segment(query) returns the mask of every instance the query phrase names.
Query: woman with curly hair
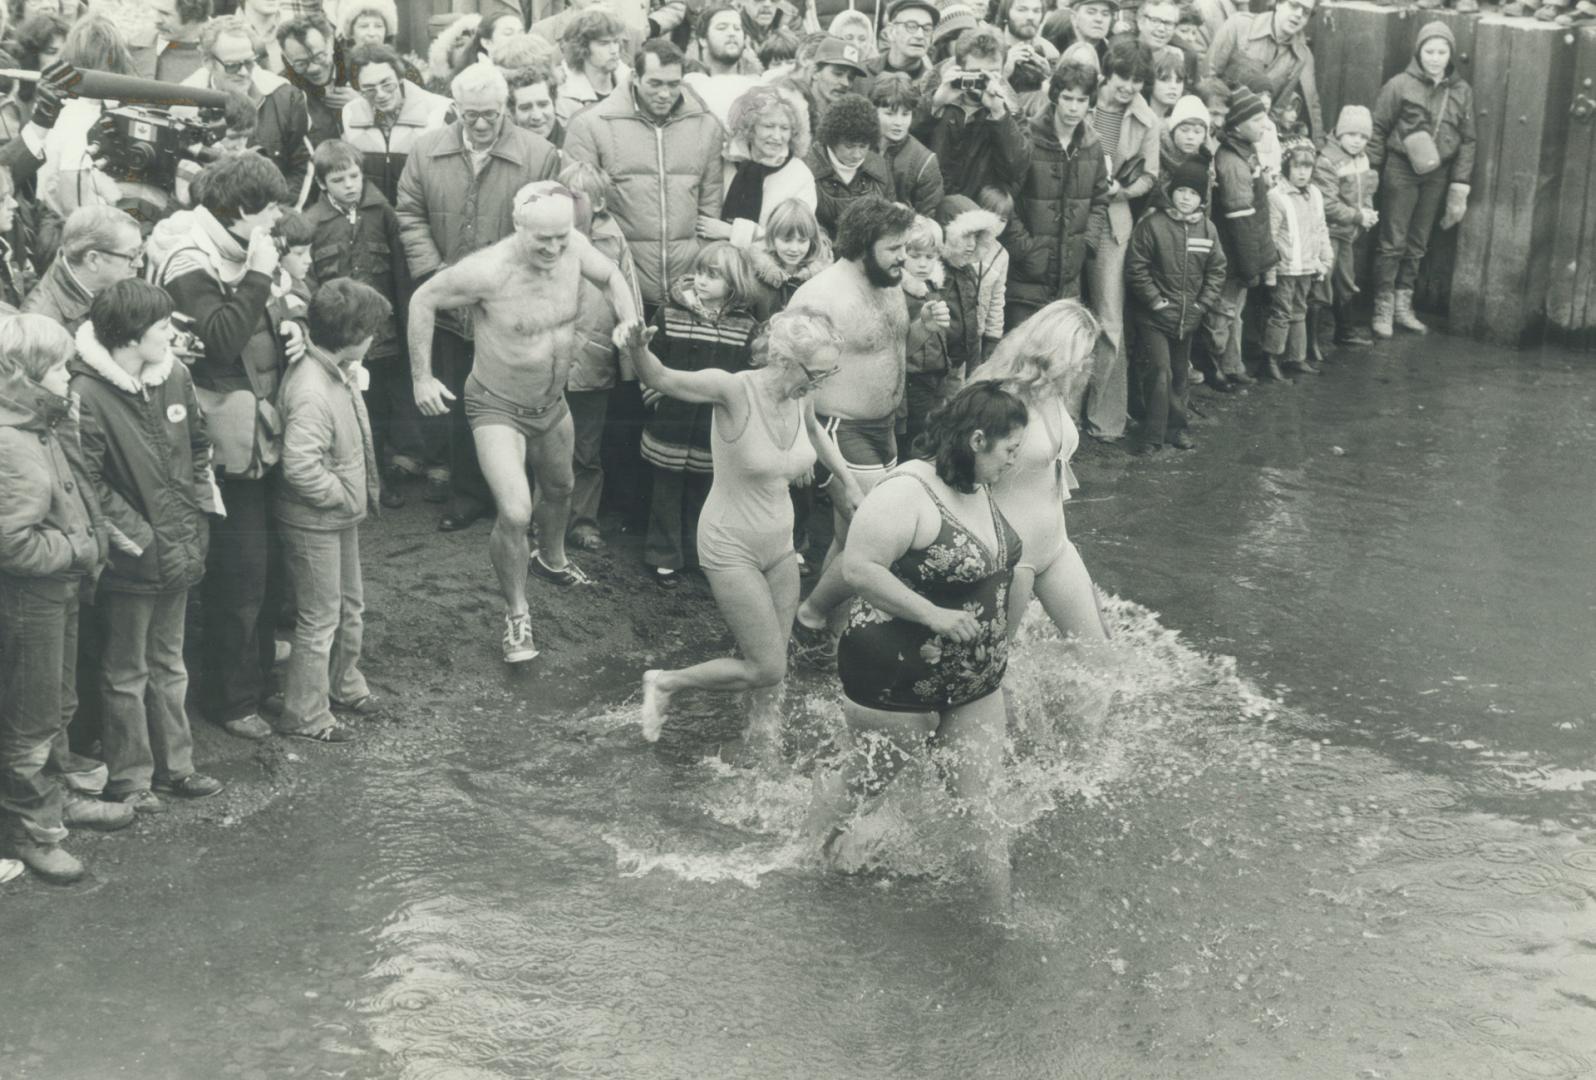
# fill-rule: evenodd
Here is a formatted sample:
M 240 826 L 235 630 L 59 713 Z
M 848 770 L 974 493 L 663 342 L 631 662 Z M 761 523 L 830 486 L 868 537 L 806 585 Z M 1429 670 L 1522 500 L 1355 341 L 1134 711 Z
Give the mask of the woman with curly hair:
M 761 84 L 746 91 L 732 103 L 728 119 L 728 136 L 723 153 L 723 200 L 720 218 L 700 217 L 697 232 L 703 240 L 728 240 L 739 248 L 751 248 L 762 235 L 772 210 L 790 198 L 816 208 L 815 178 L 803 159 L 809 148 L 808 110 L 796 91 Z
M 622 62 L 627 46 L 626 27 L 617 17 L 601 7 L 592 7 L 581 10 L 568 24 L 559 39 L 568 75 L 561 85 L 556 110 L 560 123 L 568 125 L 570 118 L 583 108 L 606 97 L 626 80 L 626 72 Z
M 1023 540 L 1024 553 L 1016 569 L 1010 600 L 1009 634 L 1014 634 L 1034 594 L 1065 639 L 1090 647 L 1108 640 L 1090 576 L 1066 531 L 1064 510 L 1072 477 L 1069 464 L 1080 437 L 1071 417 L 1077 414 L 1092 368 L 1094 352 L 1103 331 L 1087 307 L 1074 300 L 1060 300 L 1047 305 L 1003 339 L 990 359 L 973 373 L 970 381 L 996 385 L 1019 397 L 1032 417 L 1013 467 L 992 486 L 994 500 Z
M 650 334 L 634 322 L 626 346 L 640 378 L 652 391 L 710 407 L 714 481 L 696 526 L 699 557 L 718 605 L 738 643 L 742 658 L 718 658 L 677 670 L 650 670 L 644 673 L 643 736 L 651 742 L 658 738 L 671 694 L 681 690 L 760 691 L 778 687 L 785 677 L 787 646 L 800 591 L 788 484 L 820 462 L 839 471 L 844 465 L 832 439 L 816 418 L 810 397 L 815 387 L 838 371 L 840 338 L 827 315 L 797 308 L 774 317 L 753 349 L 754 368 L 736 373 L 714 368 L 688 372 L 667 367 L 646 348 Z M 750 733 L 767 756 L 779 749 L 779 718 L 772 699 L 762 703 Z M 855 502 L 861 497 L 856 486 L 841 496 Z

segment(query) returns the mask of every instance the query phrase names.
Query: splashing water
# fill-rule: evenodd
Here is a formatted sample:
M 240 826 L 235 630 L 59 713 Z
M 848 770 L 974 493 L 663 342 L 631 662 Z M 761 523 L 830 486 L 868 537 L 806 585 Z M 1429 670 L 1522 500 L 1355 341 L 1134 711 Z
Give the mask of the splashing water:
M 1141 789 L 1151 780 L 1199 771 L 1202 739 L 1220 730 L 1255 730 L 1275 715 L 1277 704 L 1237 673 L 1234 658 L 1204 655 L 1160 623 L 1155 612 L 1127 600 L 1106 596 L 1103 607 L 1113 640 L 1086 664 L 1035 604 L 1015 642 L 1005 684 L 1010 723 L 1003 783 L 987 807 L 969 807 L 948 793 L 946 775 L 958 765 L 946 749 L 925 753 L 903 770 L 884 793 L 851 815 L 827 860 L 834 869 L 948 881 L 964 875 L 983 839 L 976 819 L 993 820 L 1010 835 L 1021 834 L 1071 800 L 1091 801 L 1133 778 Z M 692 882 L 734 881 L 753 888 L 765 874 L 821 867 L 818 838 L 805 834 L 814 788 L 835 769 L 836 745 L 845 739 L 841 700 L 835 686 L 789 686 L 788 739 L 805 748 L 795 763 L 768 773 L 732 768 L 711 756 L 693 766 L 692 799 L 718 844 L 706 849 L 704 831 L 625 823 L 604 834 L 623 876 L 641 876 L 658 871 Z M 599 723 L 606 727 L 635 722 L 635 705 L 614 710 Z

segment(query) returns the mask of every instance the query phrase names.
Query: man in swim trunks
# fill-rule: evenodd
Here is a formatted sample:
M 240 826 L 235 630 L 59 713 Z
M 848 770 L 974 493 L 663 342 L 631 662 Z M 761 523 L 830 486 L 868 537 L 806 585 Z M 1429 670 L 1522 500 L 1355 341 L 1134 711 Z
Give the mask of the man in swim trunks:
M 798 288 L 788 308 L 817 310 L 826 313 L 843 336 L 839 374 L 815 393 L 815 411 L 836 443 L 864 495 L 898 463 L 895 420 L 904 392 L 908 315 L 900 282 L 907 255 L 906 234 L 915 217 L 912 208 L 871 195 L 851 202 L 838 223 L 837 261 Z M 853 592 L 843 579 L 837 557 L 846 541 L 848 521 L 840 511 L 834 512 L 834 536 L 821 580 L 798 610 L 799 638 L 811 641 Z
M 496 504 L 497 518 L 490 541 L 490 556 L 507 605 L 504 659 L 515 664 L 535 657 L 526 592 L 527 570 L 558 585 L 586 584 L 588 580 L 565 555 L 565 539 L 572 489 L 573 424 L 563 396 L 573 352 L 581 282 L 583 278 L 605 289 L 622 328 L 637 318 L 629 285 L 617 265 L 596 251 L 575 227 L 581 208 L 572 192 L 552 180 L 525 185 L 514 197 L 514 234 L 433 275 L 413 296 L 408 313 L 415 399 L 423 415 L 443 415 L 454 396 L 432 373 L 430 358 L 436 311 L 471 305 L 475 338 L 474 365 L 464 387 L 464 406 L 483 471 Z M 534 520 L 542 550 L 529 552 L 527 529 L 534 521 L 528 462 L 541 492 Z

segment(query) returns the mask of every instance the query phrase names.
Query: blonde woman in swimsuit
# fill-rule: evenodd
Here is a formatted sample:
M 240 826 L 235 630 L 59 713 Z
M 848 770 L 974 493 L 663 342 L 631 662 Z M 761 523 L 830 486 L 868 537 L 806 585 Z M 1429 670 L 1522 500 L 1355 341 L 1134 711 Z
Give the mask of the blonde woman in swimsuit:
M 1024 542 L 1010 597 L 1009 635 L 1016 632 L 1034 594 L 1064 637 L 1087 650 L 1108 640 L 1090 576 L 1066 530 L 1064 504 L 1069 498 L 1069 463 L 1080 438 L 1073 422 L 1092 368 L 1093 350 L 1101 330 L 1096 318 L 1079 302 L 1060 299 L 1037 312 L 1003 339 L 990 359 L 975 371 L 971 381 L 988 380 L 1019 396 L 1031 416 L 1015 465 L 991 487 L 995 502 Z
M 681 401 L 713 405 L 711 439 L 714 481 L 700 516 L 697 535 L 699 559 L 717 603 L 738 644 L 742 658 L 716 658 L 684 669 L 646 671 L 643 677 L 642 727 L 645 740 L 658 739 L 671 695 L 683 689 L 758 691 L 778 686 L 785 679 L 787 647 L 800 590 L 788 483 L 810 471 L 817 459 L 844 482 L 837 496 L 840 511 L 849 517 L 862 496 L 834 442 L 815 417 L 811 393 L 839 370 L 839 335 L 828 316 L 808 309 L 791 309 L 773 317 L 754 349 L 755 369 L 734 373 L 712 368 L 689 372 L 666 368 L 647 346 L 653 331 L 633 322 L 624 343 L 644 385 Z M 750 746 L 769 756 L 779 739 L 777 711 L 768 704 L 756 712 Z

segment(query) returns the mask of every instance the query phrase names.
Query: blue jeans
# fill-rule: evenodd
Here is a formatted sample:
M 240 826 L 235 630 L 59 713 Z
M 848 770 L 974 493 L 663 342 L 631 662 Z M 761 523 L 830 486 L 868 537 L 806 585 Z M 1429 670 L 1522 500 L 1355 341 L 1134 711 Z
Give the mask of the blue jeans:
M 1375 268 L 1376 292 L 1413 289 L 1434 228 L 1444 204 L 1449 183 L 1450 161 L 1423 177 L 1414 173 L 1405 158 L 1392 153 L 1388 158 L 1381 185 L 1384 205 L 1378 225 L 1378 244 Z
M 37 843 L 58 843 L 68 835 L 62 821 L 65 796 L 64 789 L 47 774 L 46 765 L 57 742 L 64 748 L 65 729 L 75 709 L 79 579 L 29 578 L 0 574 L 0 811 Z
M 107 792 L 116 797 L 150 789 L 153 779 L 179 780 L 193 773 L 192 737 L 185 705 L 189 679 L 182 654 L 187 591 L 148 594 L 103 591 L 98 606 L 105 633 L 99 678 L 103 715 L 103 748 L 110 774 Z
M 359 668 L 363 633 L 363 590 L 359 553 L 358 526 L 330 532 L 280 526 L 297 612 L 292 651 L 288 665 L 280 730 L 287 732 L 320 732 L 334 723 L 329 703 L 352 704 L 370 694 Z

